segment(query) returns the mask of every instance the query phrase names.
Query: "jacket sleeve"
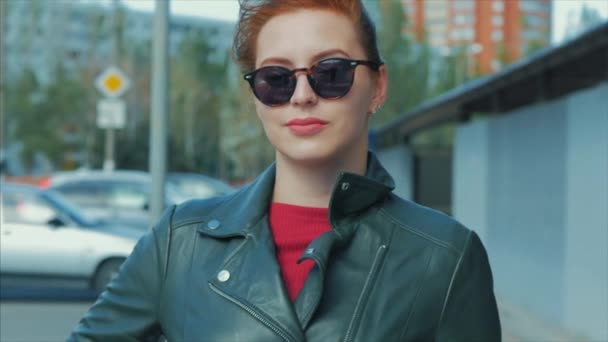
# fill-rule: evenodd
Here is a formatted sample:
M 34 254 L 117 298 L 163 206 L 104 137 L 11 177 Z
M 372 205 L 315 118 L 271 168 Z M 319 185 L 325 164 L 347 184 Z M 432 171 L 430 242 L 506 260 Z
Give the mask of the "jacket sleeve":
M 501 341 L 501 329 L 496 301 L 493 289 L 493 280 L 488 258 L 485 248 L 476 233 L 471 231 L 452 277 L 441 315 L 437 332 L 436 341 L 465 341 L 469 342 L 480 341 Z
M 157 225 L 140 239 L 130 255 L 123 264 L 118 274 L 100 295 L 95 303 L 84 316 L 68 338 L 68 341 L 138 341 L 152 339 L 155 334 L 158 338 L 160 331 L 158 320 L 158 309 L 167 258 L 171 218 L 174 206 L 165 212 Z

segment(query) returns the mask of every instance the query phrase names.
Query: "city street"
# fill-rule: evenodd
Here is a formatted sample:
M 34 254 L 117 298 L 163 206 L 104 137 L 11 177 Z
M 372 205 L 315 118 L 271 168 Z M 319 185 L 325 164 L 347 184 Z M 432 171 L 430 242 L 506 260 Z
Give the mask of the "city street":
M 93 302 L 89 301 L 75 302 L 53 302 L 1 301 L 0 306 L 0 342 L 47 342 L 64 341 L 72 329 Z M 511 305 L 500 302 L 500 310 L 503 332 L 503 341 L 508 342 L 533 341 L 586 341 L 580 336 L 576 336 L 551 328 L 536 318 Z
M 0 302 L 0 341 L 5 342 L 39 342 L 46 341 L 51 342 L 60 341 L 64 341 L 72 329 L 93 302 L 6 302 Z

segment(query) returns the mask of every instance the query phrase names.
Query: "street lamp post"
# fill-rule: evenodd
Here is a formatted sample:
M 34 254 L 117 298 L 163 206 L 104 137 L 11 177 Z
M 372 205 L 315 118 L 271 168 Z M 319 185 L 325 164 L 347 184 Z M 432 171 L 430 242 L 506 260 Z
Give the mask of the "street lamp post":
M 161 215 L 165 205 L 165 187 L 167 140 L 167 114 L 169 109 L 168 98 L 168 32 L 169 10 L 169 0 L 156 0 L 155 5 L 154 31 L 153 44 L 152 83 L 152 92 L 150 138 L 149 167 L 152 180 L 150 210 L 150 215 L 151 223 L 155 222 Z

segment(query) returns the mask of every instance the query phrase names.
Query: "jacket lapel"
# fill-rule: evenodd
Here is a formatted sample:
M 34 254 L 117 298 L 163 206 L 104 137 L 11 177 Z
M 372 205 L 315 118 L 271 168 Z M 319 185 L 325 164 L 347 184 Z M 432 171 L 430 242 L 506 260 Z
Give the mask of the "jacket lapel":
M 268 208 L 273 192 L 276 169 L 274 163 L 252 183 L 243 188 L 206 216 L 205 221 L 199 225 L 199 232 L 205 235 L 221 239 L 239 236 L 245 238 L 242 244 L 228 256 L 209 283 L 214 291 L 239 306 L 287 340 L 305 340 L 302 326 L 306 327 L 315 311 L 321 297 L 326 263 L 333 245 L 348 243 L 355 231 L 357 225 L 353 218 L 355 213 L 367 209 L 387 196 L 395 186 L 390 176 L 381 166 L 374 154 L 370 152 L 368 156 L 368 162 L 366 175 L 343 173 L 338 176 L 331 197 L 329 209 L 331 232 L 312 242 L 315 252 L 310 255 L 303 255 L 302 259 L 314 259 L 317 265 L 296 301 L 297 315 L 285 290 L 279 266 L 276 259 L 274 243 L 268 224 Z
M 222 239 L 238 236 L 246 238 L 226 259 L 208 282 L 214 291 L 239 306 L 285 339 L 291 341 L 305 341 L 304 335 L 285 289 L 275 254 L 275 248 L 268 222 L 267 211 L 274 185 L 275 169 L 273 165 L 258 177 L 256 181 L 242 189 L 222 205 L 211 212 L 206 221 L 199 225 L 199 232 L 206 236 Z

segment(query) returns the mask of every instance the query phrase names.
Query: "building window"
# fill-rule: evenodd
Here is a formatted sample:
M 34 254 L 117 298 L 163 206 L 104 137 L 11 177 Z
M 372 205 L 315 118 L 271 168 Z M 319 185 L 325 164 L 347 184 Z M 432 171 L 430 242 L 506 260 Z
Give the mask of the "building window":
M 429 30 L 433 30 L 432 29 L 431 27 L 436 26 L 446 27 L 445 26 L 446 22 L 446 18 L 444 17 L 430 17 L 426 19 L 426 23 L 430 26 L 432 26 L 427 29 Z
M 448 43 L 447 42 L 444 37 L 431 37 L 430 42 L 432 46 L 440 46 L 438 47 L 444 46 Z
M 504 22 L 503 17 L 500 15 L 495 15 L 492 17 L 492 21 L 493 25 L 498 26 L 502 26 Z
M 492 39 L 494 42 L 498 42 L 503 40 L 503 32 L 500 30 L 494 30 L 492 33 Z
M 470 28 L 469 28 L 464 31 L 464 38 L 472 40 L 474 37 L 474 30 Z
M 504 9 L 504 4 L 503 2 L 499 0 L 495 0 L 493 3 L 493 7 L 494 11 L 498 12 L 502 12 Z
M 474 37 L 474 30 L 470 28 L 465 28 L 467 29 L 457 29 L 452 31 L 451 34 L 451 38 L 457 40 L 472 40 Z
M 550 9 L 550 2 L 548 1 L 534 0 L 521 0 L 520 3 L 520 8 L 525 11 L 535 11 L 546 12 L 548 13 Z
M 464 15 L 458 15 L 454 16 L 454 23 L 457 24 L 465 24 L 467 21 L 467 17 Z
M 457 9 L 466 10 L 473 9 L 474 7 L 474 2 L 471 0 L 456 0 L 458 1 L 453 1 L 453 8 Z

